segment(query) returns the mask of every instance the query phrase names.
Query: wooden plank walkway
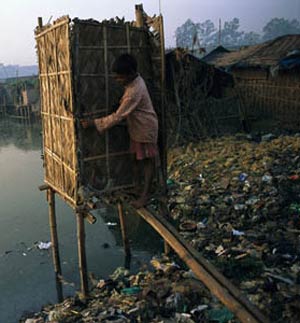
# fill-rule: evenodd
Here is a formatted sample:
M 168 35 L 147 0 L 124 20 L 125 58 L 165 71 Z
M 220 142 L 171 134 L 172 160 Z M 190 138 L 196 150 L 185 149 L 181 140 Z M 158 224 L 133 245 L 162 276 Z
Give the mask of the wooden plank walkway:
M 154 214 L 145 208 L 137 209 L 134 208 L 128 204 L 124 204 L 126 209 L 140 216 L 153 227 L 168 244 L 188 266 L 202 283 L 243 323 L 266 323 L 270 321 L 260 312 L 258 308 L 251 303 L 241 292 L 238 288 L 237 288 L 227 279 L 208 261 L 202 257 L 198 251 L 197 251 L 184 240 L 170 223 L 162 215 Z

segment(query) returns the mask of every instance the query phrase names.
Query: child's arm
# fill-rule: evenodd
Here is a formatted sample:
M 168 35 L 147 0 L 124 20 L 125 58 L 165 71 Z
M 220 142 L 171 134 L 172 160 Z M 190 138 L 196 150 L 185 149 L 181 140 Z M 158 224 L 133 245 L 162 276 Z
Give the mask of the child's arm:
M 130 91 L 130 93 L 125 93 L 121 101 L 121 103 L 117 111 L 105 117 L 99 118 L 94 120 L 95 125 L 98 131 L 101 132 L 107 130 L 120 122 L 128 117 L 137 107 L 140 102 L 141 98 L 141 94 L 139 92 L 135 91 Z

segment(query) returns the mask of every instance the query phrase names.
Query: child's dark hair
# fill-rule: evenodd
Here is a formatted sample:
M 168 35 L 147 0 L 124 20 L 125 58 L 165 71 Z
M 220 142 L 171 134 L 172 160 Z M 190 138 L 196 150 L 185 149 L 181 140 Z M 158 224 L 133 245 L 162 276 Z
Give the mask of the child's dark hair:
M 132 75 L 137 73 L 137 62 L 135 58 L 132 55 L 128 54 L 123 54 L 117 58 L 113 64 L 112 69 L 113 72 L 117 74 L 124 75 Z

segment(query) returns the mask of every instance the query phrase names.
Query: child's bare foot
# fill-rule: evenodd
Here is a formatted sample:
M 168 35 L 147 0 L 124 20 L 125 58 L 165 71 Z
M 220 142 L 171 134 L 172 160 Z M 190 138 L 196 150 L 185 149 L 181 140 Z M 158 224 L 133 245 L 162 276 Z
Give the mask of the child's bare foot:
M 144 195 L 143 194 L 140 198 L 132 202 L 132 204 L 135 208 L 139 209 L 137 208 L 141 208 L 144 207 L 147 203 L 149 199 L 149 196 Z

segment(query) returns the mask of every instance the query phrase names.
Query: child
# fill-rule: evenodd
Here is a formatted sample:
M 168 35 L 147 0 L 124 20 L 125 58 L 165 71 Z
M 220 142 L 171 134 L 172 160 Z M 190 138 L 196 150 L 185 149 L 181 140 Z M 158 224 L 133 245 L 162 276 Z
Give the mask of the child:
M 126 119 L 130 138 L 130 152 L 134 155 L 134 159 L 136 164 L 134 168 L 135 180 L 137 185 L 137 170 L 140 163 L 144 171 L 144 187 L 139 199 L 132 204 L 137 208 L 143 207 L 148 201 L 155 168 L 155 159 L 158 154 L 157 140 L 158 134 L 158 121 L 157 116 L 152 104 L 147 88 L 143 79 L 137 72 L 137 63 L 134 57 L 128 54 L 123 54 L 113 63 L 113 71 L 115 74 L 115 80 L 125 87 L 125 91 L 120 102 L 120 105 L 116 112 L 102 118 L 91 120 L 82 120 L 81 123 L 84 128 L 91 126 L 96 126 L 97 130 L 102 133 L 108 129 Z

